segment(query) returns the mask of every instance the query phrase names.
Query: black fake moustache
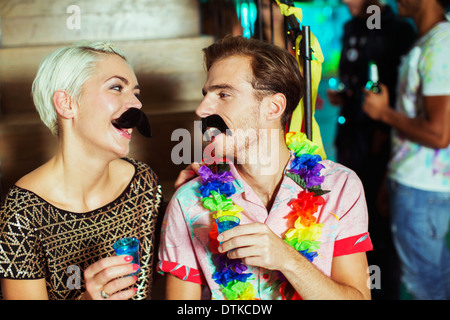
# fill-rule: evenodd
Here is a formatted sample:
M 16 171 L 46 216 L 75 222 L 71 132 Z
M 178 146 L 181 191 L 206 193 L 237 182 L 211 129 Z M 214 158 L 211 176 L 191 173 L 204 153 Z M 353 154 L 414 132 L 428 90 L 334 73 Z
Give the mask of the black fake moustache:
M 132 128 L 136 127 L 139 132 L 146 137 L 152 137 L 150 126 L 148 119 L 145 113 L 141 110 L 137 108 L 130 108 L 125 112 L 117 119 L 115 119 L 112 123 L 115 127 L 120 129 L 125 128 Z
M 202 121 L 202 131 L 203 135 L 206 132 L 207 128 L 216 128 L 221 132 L 231 136 L 232 134 L 228 127 L 222 118 L 218 115 L 212 115 L 201 119 L 203 120 Z

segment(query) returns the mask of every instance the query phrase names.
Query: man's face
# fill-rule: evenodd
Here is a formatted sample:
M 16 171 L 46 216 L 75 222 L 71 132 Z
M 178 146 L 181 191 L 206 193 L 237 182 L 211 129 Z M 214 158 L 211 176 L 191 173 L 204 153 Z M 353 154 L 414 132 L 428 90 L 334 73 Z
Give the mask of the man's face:
M 364 12 L 366 0 L 343 0 L 343 4 L 344 2 L 347 6 L 349 10 L 351 15 L 355 17 L 355 16 L 359 16 L 363 14 Z
M 262 10 L 263 21 L 265 26 L 270 26 L 271 22 L 271 18 L 273 21 L 273 25 L 276 26 L 282 25 L 284 20 L 284 16 L 282 15 L 280 10 L 278 6 L 274 1 L 270 0 L 263 0 L 262 3 Z M 271 17 L 270 10 L 270 6 L 272 6 L 272 15 Z
M 399 13 L 400 16 L 407 17 L 413 17 L 416 13 L 420 11 L 422 4 L 422 0 L 397 0 L 397 4 Z
M 220 158 L 227 156 L 243 161 L 247 151 L 257 144 L 257 133 L 260 127 L 260 103 L 256 98 L 254 94 L 254 90 L 251 84 L 252 74 L 250 63 L 250 58 L 245 56 L 231 56 L 215 62 L 209 70 L 203 90 L 204 97 L 201 103 L 196 110 L 196 114 L 202 118 L 205 118 L 212 115 L 217 115 L 221 117 L 230 131 L 231 135 L 221 133 L 215 136 L 211 142 L 215 150 L 215 157 Z

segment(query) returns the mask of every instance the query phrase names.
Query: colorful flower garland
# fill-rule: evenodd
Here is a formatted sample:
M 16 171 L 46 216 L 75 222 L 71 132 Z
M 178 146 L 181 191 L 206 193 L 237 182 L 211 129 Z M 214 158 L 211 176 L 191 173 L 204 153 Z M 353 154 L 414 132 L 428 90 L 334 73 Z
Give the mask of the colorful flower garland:
M 319 147 L 307 139 L 304 133 L 288 132 L 286 136 L 286 144 L 295 156 L 286 175 L 301 186 L 304 190 L 299 193 L 297 199 L 293 199 L 288 203 L 292 210 L 287 217 L 293 227 L 286 232 L 284 241 L 293 247 L 311 262 L 318 256 L 317 251 L 320 245 L 319 239 L 322 232 L 323 224 L 316 223 L 317 219 L 313 216 L 325 201 L 321 195 L 328 193 L 319 187 L 325 178 L 319 172 L 325 167 L 318 162 L 322 160 L 320 156 L 313 153 Z M 231 197 L 236 191 L 233 183 L 234 179 L 229 169 L 229 165 L 225 163 L 215 163 L 209 166 L 205 165 L 200 168 L 199 173 L 202 178 L 202 184 L 199 189 L 202 195 L 203 206 L 212 212 L 214 221 L 212 230 L 209 234 L 211 240 L 209 246 L 210 251 L 214 254 L 218 254 L 217 227 L 215 219 L 224 215 L 232 215 L 241 218 L 242 208 L 233 204 Z M 213 276 L 214 281 L 220 285 L 223 294 L 227 300 L 250 300 L 255 299 L 256 291 L 248 280 L 254 274 L 246 272 L 248 268 L 240 259 L 229 259 L 226 254 L 222 255 L 219 254 L 215 261 L 217 268 Z M 280 272 L 279 277 L 285 280 L 280 287 L 280 292 L 283 298 L 299 299 L 301 298 L 284 278 Z

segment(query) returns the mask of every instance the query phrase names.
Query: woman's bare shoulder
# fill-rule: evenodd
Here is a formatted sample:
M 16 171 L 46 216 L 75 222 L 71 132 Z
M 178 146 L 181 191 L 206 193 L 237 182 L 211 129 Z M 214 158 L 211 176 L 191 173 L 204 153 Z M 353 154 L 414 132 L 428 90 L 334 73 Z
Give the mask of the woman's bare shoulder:
M 48 163 L 46 163 L 37 168 L 20 178 L 15 184 L 17 186 L 23 189 L 27 189 L 36 193 L 41 189 L 43 185 L 46 185 L 50 182 L 48 181 L 50 177 L 47 173 L 48 173 Z

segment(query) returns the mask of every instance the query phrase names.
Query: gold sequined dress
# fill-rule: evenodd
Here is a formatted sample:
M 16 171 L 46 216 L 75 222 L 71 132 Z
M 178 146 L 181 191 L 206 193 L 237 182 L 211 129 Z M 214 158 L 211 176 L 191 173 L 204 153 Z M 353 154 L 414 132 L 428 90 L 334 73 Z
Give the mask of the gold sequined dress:
M 161 200 L 161 189 L 156 175 L 149 166 L 141 162 L 127 158 L 135 167 L 135 173 L 128 186 L 118 198 L 101 208 L 85 213 L 74 213 L 56 208 L 34 193 L 16 186 L 11 188 L 5 202 L 0 209 L 0 278 L 17 279 L 41 279 L 45 277 L 49 299 L 78 299 L 84 290 L 84 281 L 83 272 L 88 266 L 102 258 L 114 255 L 113 244 L 116 240 L 126 237 L 137 237 L 140 242 L 140 256 L 141 268 L 136 285 L 137 291 L 133 299 L 143 299 L 150 298 L 153 266 L 155 228 Z

